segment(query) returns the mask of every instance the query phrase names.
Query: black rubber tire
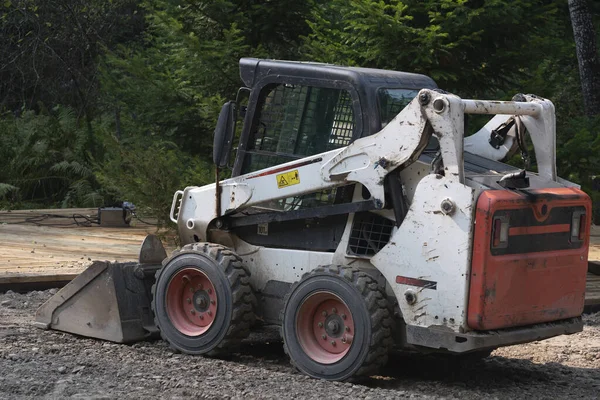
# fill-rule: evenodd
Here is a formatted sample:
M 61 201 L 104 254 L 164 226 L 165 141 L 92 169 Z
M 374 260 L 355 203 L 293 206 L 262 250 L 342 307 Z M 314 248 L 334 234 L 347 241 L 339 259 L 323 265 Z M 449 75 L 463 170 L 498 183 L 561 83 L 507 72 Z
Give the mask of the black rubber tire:
M 152 304 L 156 324 L 160 331 L 161 337 L 170 344 L 173 349 L 188 354 L 215 356 L 228 353 L 236 349 L 242 339 L 247 337 L 255 318 L 255 310 L 257 302 L 249 282 L 249 273 L 241 262 L 241 258 L 230 249 L 217 244 L 207 243 L 193 243 L 185 246 L 163 262 L 163 266 L 156 274 L 156 281 L 152 288 L 153 299 Z M 215 288 L 219 303 L 213 324 L 206 332 L 199 336 L 187 336 L 176 329 L 170 320 L 165 307 L 166 301 L 167 286 L 171 279 L 178 271 L 190 267 L 198 269 L 208 276 Z
M 301 280 L 293 285 L 285 300 L 285 304 L 281 314 L 281 328 L 285 351 L 291 359 L 291 363 L 301 372 L 315 378 L 339 381 L 343 381 L 353 378 L 373 375 L 387 362 L 388 354 L 393 344 L 391 333 L 392 320 L 387 299 L 383 290 L 371 276 L 354 268 L 342 266 L 325 266 L 316 269 L 304 275 Z M 305 298 L 315 291 L 327 291 L 333 293 L 345 302 L 352 314 L 354 321 L 354 339 L 349 351 L 341 360 L 332 364 L 321 364 L 310 358 L 301 347 L 296 332 L 297 313 Z

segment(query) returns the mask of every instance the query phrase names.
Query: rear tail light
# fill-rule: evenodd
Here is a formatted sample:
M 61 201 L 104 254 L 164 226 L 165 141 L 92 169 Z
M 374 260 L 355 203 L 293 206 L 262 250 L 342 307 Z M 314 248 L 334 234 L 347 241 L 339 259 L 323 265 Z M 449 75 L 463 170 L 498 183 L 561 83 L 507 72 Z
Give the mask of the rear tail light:
M 574 212 L 572 217 L 571 230 L 571 241 L 582 241 L 584 238 L 586 230 L 586 214 L 583 212 Z
M 508 245 L 508 241 L 509 223 L 508 218 L 504 217 L 496 217 L 493 221 L 492 244 L 492 248 L 506 248 Z

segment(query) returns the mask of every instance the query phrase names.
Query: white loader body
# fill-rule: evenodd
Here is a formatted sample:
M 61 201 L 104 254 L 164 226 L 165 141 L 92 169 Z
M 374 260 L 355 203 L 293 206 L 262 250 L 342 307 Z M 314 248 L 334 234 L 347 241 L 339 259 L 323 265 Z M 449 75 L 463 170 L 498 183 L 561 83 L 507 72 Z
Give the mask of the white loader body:
M 388 244 L 372 257 L 358 257 L 347 253 L 348 241 L 352 227 L 352 215 L 348 221 L 341 241 L 335 253 L 271 248 L 252 245 L 231 234 L 211 235 L 209 225 L 219 221 L 216 204 L 215 184 L 199 187 L 189 187 L 174 196 L 171 219 L 178 224 L 180 236 L 185 242 L 212 241 L 231 247 L 240 255 L 250 271 L 253 289 L 261 292 L 269 281 L 296 282 L 307 272 L 322 265 L 333 264 L 360 266 L 385 282 L 387 291 L 393 293 L 406 326 L 441 329 L 456 333 L 468 333 L 467 312 L 476 201 L 480 192 L 488 188 L 486 180 L 498 180 L 503 176 L 491 170 L 486 174 L 465 175 L 463 154 L 465 147 L 475 154 L 480 152 L 491 159 L 503 159 L 512 147 L 514 136 L 510 137 L 503 149 L 490 152 L 487 140 L 491 127 L 487 126 L 478 134 L 464 138 L 464 113 L 483 114 L 500 114 L 490 122 L 499 125 L 511 116 L 526 126 L 532 138 L 540 174 L 532 174 L 533 189 L 538 181 L 540 187 L 564 186 L 556 182 L 554 107 L 550 101 L 528 96 L 526 102 L 510 102 L 463 100 L 456 96 L 423 89 L 415 99 L 393 120 L 378 133 L 355 141 L 346 147 L 221 181 L 220 208 L 223 215 L 275 200 L 357 182 L 367 188 L 379 214 L 390 220 L 395 219 L 392 211 L 383 209 L 386 203 L 383 187 L 384 178 L 391 171 L 399 167 L 410 207 L 404 221 L 394 231 Z M 430 173 L 429 166 L 418 159 L 432 134 L 440 143 L 444 174 Z M 297 182 L 283 187 L 277 181 L 289 170 L 295 174 Z M 354 197 L 359 201 L 361 189 L 357 184 Z M 263 227 L 265 236 L 269 234 L 267 222 Z

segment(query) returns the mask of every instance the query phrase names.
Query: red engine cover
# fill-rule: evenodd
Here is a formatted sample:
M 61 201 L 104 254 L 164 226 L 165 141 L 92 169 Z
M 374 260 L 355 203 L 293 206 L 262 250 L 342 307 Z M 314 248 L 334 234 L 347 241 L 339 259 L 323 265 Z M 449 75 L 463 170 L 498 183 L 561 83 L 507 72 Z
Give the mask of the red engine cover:
M 584 306 L 591 213 L 591 200 L 585 193 L 575 188 L 554 188 L 549 189 L 522 191 L 494 190 L 484 191 L 478 199 L 476 213 L 468 311 L 468 326 L 476 330 L 488 330 L 526 325 L 563 319 L 581 315 Z M 508 222 L 508 240 L 501 246 L 494 246 L 493 238 L 495 218 Z M 585 213 L 582 239 L 572 238 L 571 225 L 574 215 Z

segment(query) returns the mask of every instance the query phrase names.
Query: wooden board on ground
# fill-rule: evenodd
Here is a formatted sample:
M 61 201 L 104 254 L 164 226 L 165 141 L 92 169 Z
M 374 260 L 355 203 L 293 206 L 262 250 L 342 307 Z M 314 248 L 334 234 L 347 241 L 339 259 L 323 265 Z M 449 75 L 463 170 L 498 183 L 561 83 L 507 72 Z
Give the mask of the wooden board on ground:
M 61 209 L 59 210 L 36 210 L 0 212 L 0 285 L 42 282 L 63 282 L 71 280 L 88 266 L 92 260 L 127 261 L 137 261 L 140 245 L 147 234 L 157 232 L 154 226 L 138 223 L 134 220 L 131 227 L 119 228 L 109 228 L 87 223 L 85 227 L 86 218 L 93 218 L 97 213 L 97 209 Z
M 588 272 L 587 281 L 586 292 L 585 305 L 588 306 L 596 305 L 600 305 L 600 275 L 593 274 Z

